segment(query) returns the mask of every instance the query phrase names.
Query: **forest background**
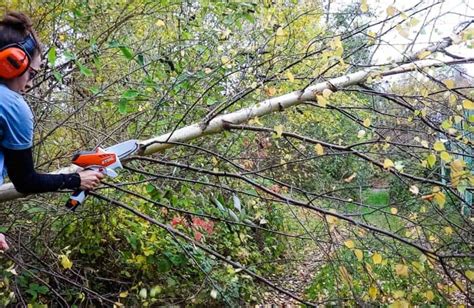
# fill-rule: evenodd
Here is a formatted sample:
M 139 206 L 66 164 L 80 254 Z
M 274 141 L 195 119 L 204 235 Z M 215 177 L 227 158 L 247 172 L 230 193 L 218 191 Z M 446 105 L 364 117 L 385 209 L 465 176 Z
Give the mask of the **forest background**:
M 21 10 L 32 17 L 45 46 L 43 71 L 26 97 L 35 114 L 35 159 L 37 168 L 47 173 L 69 165 L 73 151 L 105 147 L 130 139 L 140 139 L 141 151 L 127 160 L 118 178 L 108 178 L 74 214 L 63 207 L 70 192 L 19 197 L 8 184 L 0 187 L 0 231 L 6 235 L 12 249 L 0 255 L 0 306 L 147 306 L 180 304 L 226 306 L 273 303 L 282 295 L 284 300 L 311 305 L 350 305 L 381 304 L 393 307 L 416 305 L 472 306 L 473 256 L 473 131 L 474 115 L 472 63 L 474 10 L 471 1 L 359 1 L 264 0 L 260 1 L 157 0 L 33 0 L 27 1 L 3 0 L 2 9 Z

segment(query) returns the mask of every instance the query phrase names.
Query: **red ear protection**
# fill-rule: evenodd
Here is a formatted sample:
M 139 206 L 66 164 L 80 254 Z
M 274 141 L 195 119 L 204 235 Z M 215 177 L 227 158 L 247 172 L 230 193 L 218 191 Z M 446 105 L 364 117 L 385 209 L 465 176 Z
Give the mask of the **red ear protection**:
M 31 56 L 36 48 L 36 42 L 31 33 L 25 40 L 21 42 L 8 45 L 0 49 L 0 78 L 6 79 L 10 79 L 15 78 L 22 75 L 28 68 L 30 64 L 31 60 Z

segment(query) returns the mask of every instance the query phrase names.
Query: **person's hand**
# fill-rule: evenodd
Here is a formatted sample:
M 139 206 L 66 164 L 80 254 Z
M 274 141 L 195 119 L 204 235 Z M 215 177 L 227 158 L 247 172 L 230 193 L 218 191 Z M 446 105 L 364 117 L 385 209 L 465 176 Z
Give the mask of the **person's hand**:
M 100 180 L 104 178 L 104 174 L 101 173 L 96 171 L 90 170 L 84 170 L 77 173 L 80 175 L 81 180 L 80 189 L 85 190 L 92 190 L 96 188 L 100 183 Z
M 0 233 L 0 251 L 5 251 L 9 249 L 9 247 L 7 243 L 4 235 Z

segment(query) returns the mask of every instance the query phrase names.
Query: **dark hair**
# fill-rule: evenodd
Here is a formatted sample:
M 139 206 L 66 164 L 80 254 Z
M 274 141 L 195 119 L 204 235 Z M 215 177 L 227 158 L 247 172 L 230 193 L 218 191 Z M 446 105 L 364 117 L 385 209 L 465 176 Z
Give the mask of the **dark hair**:
M 0 48 L 1 48 L 10 44 L 22 42 L 24 40 L 31 34 L 36 41 L 37 45 L 33 55 L 30 56 L 34 56 L 37 54 L 42 54 L 41 45 L 38 39 L 36 32 L 33 28 L 31 19 L 23 13 L 14 11 L 10 11 L 5 14 L 0 22 Z

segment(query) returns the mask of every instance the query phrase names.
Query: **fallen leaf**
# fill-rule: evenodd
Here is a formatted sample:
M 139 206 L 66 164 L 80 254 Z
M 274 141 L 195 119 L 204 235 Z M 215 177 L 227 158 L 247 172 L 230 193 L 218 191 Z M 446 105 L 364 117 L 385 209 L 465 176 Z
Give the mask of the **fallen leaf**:
M 363 259 L 363 251 L 359 249 L 355 249 L 354 252 L 355 256 L 357 257 L 358 261 L 362 261 Z
M 372 255 L 372 259 L 375 265 L 376 264 L 380 264 L 382 261 L 382 256 L 377 252 Z
M 416 185 L 412 185 L 411 187 L 410 185 L 409 191 L 415 195 L 418 195 L 419 193 L 419 189 Z
M 344 178 L 344 182 L 349 183 L 357 176 L 357 173 L 353 173 L 352 175 L 345 179 Z
M 319 144 L 316 144 L 314 148 L 315 148 L 315 151 L 318 156 L 324 155 L 324 149 L 322 145 L 318 143 Z
M 391 160 L 387 158 L 387 159 L 384 160 L 383 167 L 385 169 L 387 169 L 391 168 L 395 166 L 392 160 Z
M 61 255 L 59 256 L 60 262 L 61 264 L 64 269 L 71 269 L 73 265 L 73 262 L 68 258 L 69 257 L 65 255 Z
M 352 240 L 348 240 L 344 242 L 344 244 L 347 248 L 352 249 L 356 246 L 355 245 L 353 241 Z
M 398 276 L 404 277 L 408 277 L 408 266 L 404 264 L 397 264 L 395 267 L 395 271 Z

